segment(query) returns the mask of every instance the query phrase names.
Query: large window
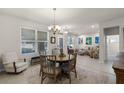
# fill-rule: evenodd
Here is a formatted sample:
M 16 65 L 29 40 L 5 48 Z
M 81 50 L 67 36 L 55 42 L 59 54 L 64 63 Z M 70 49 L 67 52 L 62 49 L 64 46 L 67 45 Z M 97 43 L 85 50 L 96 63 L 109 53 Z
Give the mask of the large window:
M 37 32 L 38 38 L 38 51 L 41 51 L 48 50 L 47 47 L 47 34 L 48 33 L 39 31 Z
M 74 36 L 73 35 L 69 33 L 68 36 L 68 48 L 73 48 L 74 46 Z
M 22 42 L 22 54 L 27 53 L 34 53 L 35 51 L 35 42 Z
M 27 29 L 23 28 L 21 30 L 21 52 L 22 54 L 33 53 L 40 51 L 46 50 L 48 49 L 47 46 L 48 48 L 47 44 L 48 46 L 47 41 L 47 32 L 39 31 L 31 29 Z

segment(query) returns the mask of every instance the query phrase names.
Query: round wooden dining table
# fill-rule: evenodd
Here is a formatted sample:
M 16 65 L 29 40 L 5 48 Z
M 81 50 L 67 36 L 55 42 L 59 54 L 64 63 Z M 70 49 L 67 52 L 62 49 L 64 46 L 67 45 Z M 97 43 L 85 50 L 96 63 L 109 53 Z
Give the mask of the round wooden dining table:
M 68 54 L 65 55 L 65 56 L 62 56 L 56 55 L 56 60 L 54 59 L 49 59 L 49 61 L 53 62 L 57 61 L 56 62 L 61 64 L 64 63 L 71 61 L 73 58 L 72 54 L 71 56 L 70 54 L 70 59 Z
M 69 77 L 67 72 L 66 72 L 62 69 L 62 65 L 67 63 L 67 65 L 69 61 L 73 60 L 73 55 L 70 55 L 70 59 L 68 54 L 67 53 L 65 56 L 62 56 L 56 55 L 56 60 L 54 59 L 49 59 L 50 62 L 54 62 L 59 63 L 59 67 L 61 68 L 61 73 L 63 77 Z

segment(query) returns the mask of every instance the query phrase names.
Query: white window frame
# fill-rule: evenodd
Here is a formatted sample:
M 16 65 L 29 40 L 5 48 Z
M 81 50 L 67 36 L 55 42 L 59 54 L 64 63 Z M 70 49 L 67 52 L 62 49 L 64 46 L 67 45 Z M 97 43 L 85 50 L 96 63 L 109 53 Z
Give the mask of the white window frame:
M 38 34 L 37 36 L 38 31 L 45 32 L 47 33 L 47 41 L 44 42 L 47 42 L 47 49 L 50 49 L 49 48 L 48 40 L 49 36 L 49 32 L 47 31 L 42 30 L 37 28 L 25 26 L 21 26 L 20 29 L 20 53 L 21 55 L 32 55 L 38 53 L 38 41 L 39 43 L 38 38 Z M 22 28 L 25 29 L 30 29 L 35 31 L 35 42 L 34 40 L 35 44 L 35 52 L 33 53 L 25 53 L 23 54 L 22 51 L 22 42 L 25 41 L 26 42 L 27 41 L 31 42 L 32 41 L 33 43 L 33 40 L 22 40 L 22 36 L 21 38 L 22 34 Z M 43 41 L 42 40 L 42 42 L 43 42 Z M 47 51 L 48 51 L 49 50 L 47 50 Z
M 35 31 L 38 33 L 38 31 L 42 32 L 46 32 L 47 34 L 47 41 L 36 40 L 37 44 L 37 53 L 38 51 L 38 42 L 47 42 L 47 52 L 49 48 L 49 45 L 48 42 L 49 44 L 48 39 L 49 34 L 48 36 L 49 33 L 45 31 L 41 30 L 40 30 Z M 38 40 L 38 36 L 37 34 L 37 38 Z

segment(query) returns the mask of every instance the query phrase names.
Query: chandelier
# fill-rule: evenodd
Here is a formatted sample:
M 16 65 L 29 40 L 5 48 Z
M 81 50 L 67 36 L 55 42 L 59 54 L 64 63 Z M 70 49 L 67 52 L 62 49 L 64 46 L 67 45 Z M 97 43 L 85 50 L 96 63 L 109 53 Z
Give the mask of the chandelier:
M 57 26 L 55 20 L 56 15 L 55 17 L 56 8 L 53 8 L 54 18 L 54 20 L 53 25 L 49 26 L 48 25 L 48 30 L 52 31 L 54 35 L 55 35 L 55 34 L 60 32 L 61 28 L 58 24 Z

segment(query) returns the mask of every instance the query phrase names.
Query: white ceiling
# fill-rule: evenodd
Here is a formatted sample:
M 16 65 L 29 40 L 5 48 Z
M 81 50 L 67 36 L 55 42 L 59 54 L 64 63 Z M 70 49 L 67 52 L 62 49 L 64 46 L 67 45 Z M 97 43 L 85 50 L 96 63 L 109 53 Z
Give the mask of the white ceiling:
M 80 34 L 85 33 L 94 33 L 99 31 L 99 28 L 98 23 L 101 22 L 118 18 L 124 16 L 124 9 L 114 8 L 82 8 L 57 8 L 56 15 L 56 23 L 60 25 L 69 25 L 72 32 L 75 32 Z M 33 21 L 35 21 L 44 25 L 49 25 L 53 23 L 53 13 L 52 9 L 48 8 L 5 8 L 7 9 L 1 8 L 0 11 L 0 13 L 4 13 L 5 14 L 14 16 Z M 91 25 L 95 25 L 94 26 L 92 29 Z

